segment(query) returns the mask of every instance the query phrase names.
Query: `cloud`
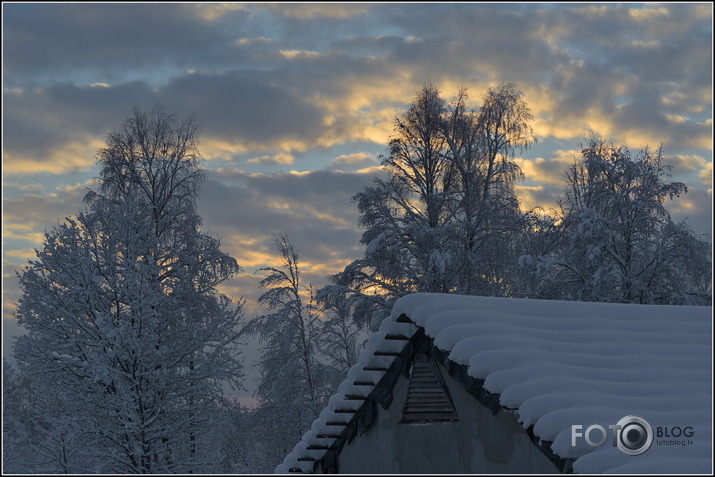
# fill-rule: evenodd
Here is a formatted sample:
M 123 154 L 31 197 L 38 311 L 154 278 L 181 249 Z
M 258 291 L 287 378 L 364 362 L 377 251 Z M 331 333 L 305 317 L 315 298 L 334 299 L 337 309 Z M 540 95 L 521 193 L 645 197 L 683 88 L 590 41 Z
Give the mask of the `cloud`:
M 271 156 L 266 155 L 250 159 L 247 162 L 250 164 L 273 164 L 288 165 L 294 163 L 295 159 L 292 155 L 284 153 L 279 153 Z
M 286 17 L 303 20 L 326 19 L 324 18 L 337 19 L 344 19 L 362 15 L 370 9 L 370 6 L 366 4 L 332 4 L 328 3 L 300 4 L 281 3 L 283 4 L 264 4 L 260 6 L 270 10 Z
M 168 4 L 90 4 L 12 4 L 3 6 L 4 72 L 5 81 L 11 83 L 32 79 L 63 77 L 70 74 L 87 76 L 93 82 L 107 81 L 111 83 L 136 79 L 138 70 L 151 69 L 158 73 L 162 68 L 176 72 L 187 65 L 212 64 L 213 52 L 222 51 L 227 47 L 228 39 L 212 23 L 195 14 L 196 9 L 188 5 Z
M 151 89 L 147 84 L 139 82 L 99 88 L 65 83 L 5 95 L 4 144 L 4 170 L 10 174 L 30 174 L 39 172 L 62 173 L 75 170 L 85 170 L 93 165 L 96 150 L 104 145 L 104 136 L 108 131 L 119 127 L 130 114 L 133 104 L 149 109 L 157 102 L 163 102 L 170 111 L 182 117 L 195 113 L 199 122 L 203 124 L 202 150 L 225 159 L 240 153 L 278 148 L 287 151 L 304 150 L 314 145 L 321 133 L 324 119 L 321 109 L 270 82 L 263 73 L 247 74 L 238 73 L 198 74 L 178 76 L 163 88 Z M 287 164 L 288 155 L 277 155 L 273 157 L 279 164 Z
M 520 157 L 515 159 L 515 163 L 520 167 L 525 176 L 525 180 L 532 184 L 539 184 L 546 185 L 550 187 L 559 188 L 563 185 L 564 181 L 563 175 L 570 164 L 580 157 L 580 151 L 576 150 L 555 150 L 550 158 L 546 159 L 539 157 L 531 159 Z
M 497 5 L 402 5 L 335 6 L 334 11 L 322 5 L 247 5 L 239 7 L 175 5 L 173 9 L 137 4 L 125 11 L 113 5 L 79 11 L 79 6 L 63 8 L 14 5 L 8 22 L 26 38 L 9 49 L 29 52 L 66 33 L 67 25 L 56 25 L 48 18 L 65 19 L 80 30 L 86 27 L 90 36 L 109 23 L 129 29 L 129 19 L 142 18 L 133 28 L 139 39 L 131 42 L 167 49 L 166 58 L 187 68 L 164 70 L 150 61 L 151 53 L 128 45 L 127 51 L 144 58 L 132 69 L 143 81 L 126 83 L 100 78 L 86 83 L 111 85 L 107 87 L 83 87 L 67 83 L 29 91 L 10 108 L 6 122 L 12 158 L 45 157 L 48 149 L 69 135 L 52 125 L 64 118 L 40 109 L 46 102 L 73 116 L 65 123 L 78 133 L 96 135 L 128 114 L 126 104 L 162 102 L 185 115 L 194 111 L 205 126 L 203 141 L 209 158 L 233 159 L 246 153 L 261 157 L 279 152 L 291 154 L 315 147 L 330 147 L 353 140 L 385 144 L 392 130 L 394 117 L 429 77 L 449 93 L 464 83 L 476 100 L 493 81 L 506 78 L 517 79 L 536 115 L 536 135 L 566 139 L 582 138 L 590 128 L 614 137 L 615 141 L 642 145 L 665 139 L 676 148 L 687 146 L 707 147 L 711 127 L 706 123 L 710 93 L 711 47 L 702 9 L 674 5 L 657 9 L 604 5 L 597 8 L 575 5 L 552 7 L 522 5 L 508 8 Z M 186 46 L 186 37 L 170 42 L 177 31 L 165 38 L 149 27 L 149 20 L 161 16 L 188 37 L 196 32 L 195 45 Z M 98 37 L 91 54 L 112 59 L 116 40 Z M 31 29 L 39 22 L 51 26 L 44 34 Z M 658 31 L 668 31 L 675 39 L 665 43 Z M 58 57 L 86 56 L 61 50 Z M 94 65 L 105 64 L 95 57 L 83 60 Z M 675 82 L 672 71 L 688 72 Z M 152 73 L 142 72 L 143 64 L 152 65 Z M 33 11 L 34 21 L 20 13 Z M 104 119 L 95 117 L 92 111 L 103 112 Z M 211 15 L 195 15 L 197 8 Z M 211 59 L 199 59 L 198 50 Z M 279 51 L 292 52 L 285 59 Z
M 70 82 L 63 82 L 47 87 L 21 90 L 4 94 L 3 151 L 3 168 L 7 174 L 27 174 L 46 172 L 55 174 L 90 168 L 94 164 L 96 149 L 104 145 L 104 136 L 110 129 L 120 126 L 129 113 L 132 105 L 142 103 L 150 105 L 156 101 L 156 97 L 146 84 L 137 82 L 110 87 L 79 86 Z
M 360 256 L 359 233 L 357 223 L 358 213 L 351 200 L 353 196 L 374 180 L 375 173 L 366 174 L 318 170 L 302 174 L 279 173 L 271 174 L 250 174 L 236 170 L 210 172 L 200 200 L 200 212 L 208 231 L 219 236 L 227 250 L 233 254 L 241 264 L 251 268 L 276 264 L 271 238 L 272 232 L 285 232 L 292 238 L 305 263 L 312 269 L 312 280 L 325 282 L 324 274 L 337 272 L 348 262 Z
M 38 154 L 33 156 L 17 154 L 9 151 L 4 155 L 3 167 L 6 176 L 29 175 L 42 173 L 61 174 L 65 173 L 90 170 L 95 164 L 94 156 L 97 149 L 105 144 L 89 136 L 80 141 L 62 144 L 48 151 L 43 155 Z
M 701 170 L 698 174 L 703 184 L 710 187 L 710 191 L 712 189 L 713 179 L 713 162 L 706 162 Z
M 266 44 L 274 42 L 275 40 L 261 36 L 261 37 L 250 38 L 246 37 L 242 37 L 234 40 L 235 45 L 242 46 L 260 44 Z
M 678 149 L 694 147 L 700 149 L 708 149 L 712 144 L 712 127 L 704 123 L 697 123 L 683 118 L 675 120 L 666 116 L 651 105 L 639 105 L 631 103 L 617 108 L 611 119 L 612 129 L 610 136 L 619 139 L 633 147 L 641 148 L 649 145 L 653 147 L 662 142 L 670 149 Z
M 336 157 L 331 163 L 331 169 L 352 168 L 363 168 L 369 166 L 373 166 L 377 164 L 377 157 L 373 154 L 362 152 L 357 153 L 345 154 Z
M 711 188 L 712 94 L 711 5 L 604 5 L 456 4 L 293 5 L 276 4 L 91 5 L 13 4 L 4 7 L 6 77 L 4 130 L 4 169 L 13 179 L 40 172 L 66 175 L 90 169 L 107 130 L 121 124 L 135 103 L 150 107 L 159 100 L 180 117 L 194 112 L 204 127 L 200 146 L 210 168 L 249 163 L 258 171 L 270 167 L 286 169 L 298 161 L 305 167 L 380 173 L 376 164 L 364 144 L 386 146 L 396 117 L 426 80 L 433 80 L 449 97 L 461 85 L 468 86 L 475 105 L 489 86 L 502 79 L 516 79 L 536 117 L 534 125 L 540 144 L 558 144 L 557 150 L 526 154 L 518 160 L 528 178 L 521 191 L 535 200 L 547 200 L 559 186 L 561 171 L 578 141 L 593 129 L 611 140 L 635 148 L 664 142 L 669 154 L 704 158 L 699 170 L 678 169 Z M 296 225 L 299 218 L 339 226 L 344 212 L 279 190 L 300 187 L 319 176 L 316 172 L 301 178 L 294 175 L 242 176 L 239 185 L 222 182 L 234 194 L 283 224 Z M 267 225 L 260 214 L 245 213 L 246 220 Z M 341 150 L 338 157 L 325 154 L 332 147 Z M 322 179 L 342 181 L 342 176 L 331 175 Z M 326 185 L 313 183 L 317 191 Z
M 698 234 L 708 235 L 712 238 L 713 223 L 712 220 L 712 189 L 705 191 L 697 189 L 689 189 L 688 193 L 676 198 L 666 201 L 665 206 L 673 218 L 677 222 L 684 221 Z
M 3 203 L 3 237 L 9 236 L 16 239 L 20 235 L 34 245 L 40 245 L 38 240 L 42 239 L 42 232 L 68 217 L 79 212 L 82 206 L 82 200 L 90 184 L 68 187 L 48 194 L 28 194 L 15 199 L 4 198 Z
M 701 180 L 703 185 L 712 186 L 712 161 L 709 161 L 698 155 L 675 155 L 665 157 L 665 164 L 672 167 L 672 174 L 680 177 L 686 175 L 690 175 L 694 174 Z
M 201 4 L 192 4 L 188 7 L 196 10 L 203 19 L 209 22 L 214 22 L 229 14 L 236 12 L 245 12 L 249 7 L 248 5 L 232 3 L 208 4 L 199 3 Z
M 525 212 L 534 208 L 539 207 L 548 210 L 555 208 L 561 192 L 559 190 L 542 186 L 534 186 L 516 185 L 514 187 L 519 203 L 521 210 Z
M 279 50 L 279 54 L 289 60 L 298 59 L 310 59 L 317 58 L 321 56 L 320 52 L 305 50 Z
M 307 148 L 320 133 L 323 117 L 321 109 L 311 104 L 295 93 L 276 82 L 271 74 L 257 71 L 250 72 L 235 71 L 223 73 L 198 73 L 175 77 L 159 91 L 160 99 L 167 104 L 177 105 L 184 114 L 195 113 L 205 128 L 205 134 L 223 139 L 237 141 L 254 150 L 268 149 L 282 142 L 293 143 L 292 149 Z

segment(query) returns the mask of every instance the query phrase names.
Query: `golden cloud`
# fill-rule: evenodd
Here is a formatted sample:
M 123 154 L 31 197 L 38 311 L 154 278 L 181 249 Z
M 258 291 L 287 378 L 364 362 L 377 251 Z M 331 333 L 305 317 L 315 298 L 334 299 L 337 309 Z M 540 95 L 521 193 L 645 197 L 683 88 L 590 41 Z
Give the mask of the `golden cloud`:
M 702 114 L 712 102 L 712 89 L 707 87 L 691 87 L 685 92 L 680 89 L 675 89 L 663 95 L 660 99 L 660 103 L 665 106 L 677 108 L 691 114 Z
M 81 141 L 76 141 L 65 144 L 50 151 L 48 155 L 41 158 L 25 156 L 10 152 L 5 152 L 3 160 L 3 170 L 6 176 L 36 174 L 40 173 L 61 174 L 72 172 L 90 170 L 96 163 L 95 156 L 97 149 L 106 146 L 104 142 L 96 138 L 92 138 Z
M 280 55 L 287 59 L 297 59 L 316 58 L 322 55 L 320 53 L 315 51 L 305 50 L 279 50 Z
M 286 162 L 293 152 L 305 152 L 311 147 L 315 145 L 312 141 L 292 138 L 285 138 L 270 142 L 259 142 L 231 141 L 209 136 L 202 137 L 200 148 L 203 156 L 208 160 L 220 160 L 229 161 L 235 159 L 235 156 L 250 153 L 258 153 L 268 151 L 277 150 L 284 154 L 277 153 L 272 156 L 266 155 L 254 158 L 260 164 L 262 161 L 283 164 L 289 164 L 293 162 Z
M 275 41 L 269 38 L 264 37 L 257 37 L 251 38 L 245 37 L 239 38 L 234 41 L 234 44 L 238 46 L 244 46 L 261 43 L 271 43 Z
M 340 226 L 347 226 L 352 225 L 343 218 L 334 216 L 324 212 L 318 208 L 304 203 L 302 204 L 282 199 L 272 198 L 266 198 L 266 207 L 282 213 L 287 213 L 298 218 L 302 217 L 307 218 L 316 218 L 320 220 Z M 311 173 L 312 171 L 301 172 L 291 171 L 291 175 L 306 175 Z
M 379 165 L 375 166 L 373 166 L 365 168 L 360 169 L 356 171 L 355 172 L 359 174 L 372 174 L 385 172 L 387 170 L 385 166 Z
M 22 184 L 17 186 L 18 189 L 22 191 L 33 192 L 37 192 L 42 191 L 45 189 L 45 185 L 41 184 L 36 184 L 32 183 L 34 184 Z M 6 182 L 5 185 L 10 185 L 10 184 Z
M 576 150 L 558 150 L 554 152 L 552 157 L 548 159 L 538 157 L 534 159 L 519 158 L 515 158 L 514 161 L 521 169 L 526 179 L 536 183 L 542 183 L 552 185 L 559 185 L 563 183 L 562 173 L 573 162 L 575 158 L 580 157 L 580 151 Z
M 270 234 L 261 237 L 238 234 L 233 234 L 222 238 L 222 250 L 236 259 L 245 272 L 236 277 L 244 281 L 251 281 L 256 277 L 261 277 L 248 271 L 266 267 L 280 267 L 281 259 L 270 246 Z M 344 268 L 350 261 L 341 257 L 341 251 L 327 252 L 325 259 L 316 262 L 312 262 L 301 259 L 299 264 L 302 272 L 313 275 L 318 274 L 322 276 L 336 273 Z M 235 293 L 230 296 L 237 296 Z
M 222 237 L 222 250 L 236 259 L 241 267 L 245 270 L 252 268 L 258 268 L 266 266 L 274 261 L 274 253 L 262 247 L 255 237 L 249 237 L 239 234 L 234 234 L 227 237 Z M 260 238 L 265 240 L 265 237 Z
M 332 168 L 339 171 L 341 167 L 345 166 L 350 167 L 361 166 L 366 166 L 369 164 L 374 164 L 367 167 L 369 168 L 377 165 L 377 158 L 375 154 L 363 152 L 348 154 L 341 155 L 335 158 L 331 163 Z
M 6 224 L 3 225 L 3 230 L 2 235 L 5 240 L 11 239 L 22 240 L 25 244 L 32 243 L 41 246 L 45 239 L 44 232 L 38 231 L 35 224 Z M 17 252 L 21 249 L 10 249 L 6 245 L 4 252 L 5 254 L 22 258 L 28 258 L 35 255 L 33 251 L 30 255 L 23 255 L 24 252 Z M 26 251 L 32 249 L 22 249 Z
M 681 115 L 674 114 L 670 114 L 666 113 L 665 116 L 667 120 L 673 123 L 680 124 L 684 123 L 688 121 L 688 118 L 685 117 Z
M 520 207 L 523 212 L 533 209 L 536 207 L 540 207 L 544 209 L 554 209 L 557 205 L 555 200 L 544 201 L 543 196 L 546 189 L 542 186 L 533 186 L 515 185 L 515 191 L 520 204 Z
M 6 250 L 4 253 L 6 256 L 16 258 L 23 263 L 27 263 L 27 260 L 35 258 L 36 254 L 35 249 L 27 248 L 23 249 Z M 42 241 L 40 239 L 40 244 Z
M 211 22 L 218 20 L 225 15 L 237 11 L 244 11 L 248 9 L 247 5 L 238 3 L 202 3 L 198 4 L 190 4 L 186 5 L 186 8 L 194 9 L 203 20 Z
M 318 140 L 318 144 L 323 147 L 328 147 L 348 141 L 365 141 L 386 145 L 393 130 L 395 117 L 401 112 L 403 107 L 411 101 L 420 85 L 412 85 L 408 73 L 400 73 L 401 78 L 392 78 L 367 82 L 355 80 L 345 80 L 339 85 L 345 92 L 339 97 L 317 94 L 307 99 L 309 102 L 325 111 L 325 131 Z M 374 105 L 381 105 L 378 109 Z
M 628 10 L 628 15 L 633 19 L 637 21 L 648 22 L 653 20 L 658 17 L 668 16 L 670 12 L 667 8 L 661 7 L 657 8 L 652 6 L 646 6 L 642 8 L 632 8 Z
M 712 171 L 712 162 L 707 161 L 702 157 L 698 155 L 673 155 L 668 158 L 671 165 L 693 171 L 709 167 Z M 674 162 L 677 164 L 672 164 Z
M 291 17 L 303 20 L 308 20 L 323 17 L 338 19 L 343 19 L 363 14 L 368 11 L 370 5 L 362 4 L 319 3 L 312 4 L 301 3 L 299 4 L 281 3 L 283 4 L 263 4 L 262 7 L 278 12 L 284 16 Z
M 352 165 L 364 163 L 364 162 L 374 160 L 374 155 L 369 153 L 361 152 L 358 153 L 346 154 L 336 157 L 332 162 L 335 164 L 339 164 Z
M 702 170 L 700 171 L 698 175 L 704 185 L 712 187 L 713 179 L 713 162 L 706 162 L 703 166 Z
M 235 155 L 242 154 L 247 152 L 253 150 L 251 146 L 239 141 L 230 141 L 209 136 L 202 137 L 200 147 L 202 155 L 209 160 L 217 159 L 218 160 L 232 160 Z
M 520 88 L 524 93 L 524 98 L 535 117 L 532 125 L 536 138 L 552 137 L 559 139 L 572 139 L 586 136 L 594 124 L 582 121 L 581 118 L 576 118 L 558 113 L 557 97 L 547 85 L 521 84 Z M 604 123 L 597 123 L 596 127 L 604 127 Z
M 271 156 L 266 155 L 250 159 L 247 162 L 251 164 L 273 164 L 288 165 L 294 163 L 294 158 L 292 155 L 285 153 L 279 153 Z

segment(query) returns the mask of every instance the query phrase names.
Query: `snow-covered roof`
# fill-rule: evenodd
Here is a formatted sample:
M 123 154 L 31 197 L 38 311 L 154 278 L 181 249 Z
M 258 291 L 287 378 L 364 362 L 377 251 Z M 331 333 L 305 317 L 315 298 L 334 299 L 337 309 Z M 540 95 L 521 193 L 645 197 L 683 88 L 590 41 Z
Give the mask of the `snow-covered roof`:
M 712 469 L 712 308 L 548 301 L 428 294 L 415 294 L 399 299 L 377 333 L 373 335 L 355 365 L 310 430 L 276 469 L 279 474 L 297 470 L 311 473 L 315 461 L 322 459 L 340 437 L 340 429 L 359 411 L 367 395 L 374 396 L 375 384 L 379 383 L 393 363 L 405 356 L 406 340 L 422 330 L 455 364 L 466 366 L 468 375 L 482 381 L 484 391 L 498 398 L 499 405 L 515 412 L 520 423 L 542 442 L 550 443 L 550 450 L 557 458 L 572 459 L 575 473 L 710 473 Z M 651 447 L 641 455 L 630 456 L 612 444 L 609 427 L 626 416 L 641 416 L 651 425 L 654 437 Z M 572 425 L 581 425 L 582 432 L 595 423 L 608 431 L 608 444 L 592 448 L 583 437 L 572 438 Z

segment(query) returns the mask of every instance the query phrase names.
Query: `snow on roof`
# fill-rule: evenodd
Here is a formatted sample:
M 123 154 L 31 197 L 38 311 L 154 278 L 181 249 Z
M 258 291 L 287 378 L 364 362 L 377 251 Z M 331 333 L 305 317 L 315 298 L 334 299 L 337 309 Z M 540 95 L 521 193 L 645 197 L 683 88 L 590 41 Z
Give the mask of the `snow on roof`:
M 387 318 L 381 325 L 380 329 L 370 337 L 364 350 L 360 353 L 357 363 L 348 371 L 348 375 L 338 388 L 337 393 L 331 397 L 326 407 L 312 425 L 311 429 L 305 433 L 301 441 L 297 443 L 292 452 L 286 456 L 282 464 L 276 466 L 275 473 L 303 472 L 308 473 L 313 472 L 314 462 L 321 459 L 332 444 L 345 436 L 343 426 L 334 424 L 348 421 L 351 417 L 350 411 L 356 411 L 364 406 L 366 396 L 374 394 L 374 386 L 366 386 L 362 383 L 376 383 L 383 379 L 400 354 L 404 354 L 407 339 L 411 338 L 419 328 L 410 322 L 399 322 L 392 318 Z
M 710 473 L 712 469 L 712 307 L 661 306 L 551 301 L 427 294 L 414 294 L 398 300 L 391 314 L 371 340 L 326 408 L 303 439 L 276 469 L 276 473 L 286 473 L 292 468 L 310 472 L 313 468 L 313 459 L 319 460 L 326 452 L 307 448 L 328 448 L 335 438 L 322 439 L 324 446 L 316 446 L 317 436 L 331 435 L 327 423 L 335 419 L 335 409 L 360 406 L 363 402 L 345 400 L 346 395 L 365 394 L 355 383 L 367 380 L 378 382 L 381 372 L 363 370 L 377 367 L 388 368 L 394 356 L 375 356 L 375 351 L 399 351 L 406 342 L 385 339 L 387 335 L 399 334 L 410 337 L 421 327 L 437 348 L 448 352 L 450 361 L 467 367 L 470 376 L 484 381 L 483 389 L 498 397 L 502 407 L 514 411 L 520 423 L 542 441 L 551 442 L 551 451 L 559 458 L 574 459 L 573 470 L 579 473 Z M 627 416 L 641 416 L 651 425 L 654 438 L 651 447 L 639 456 L 628 455 L 613 444 L 610 426 Z M 582 436 L 572 436 L 573 425 L 580 425 L 582 433 L 591 425 L 601 425 L 608 433 L 607 445 L 592 448 Z M 402 315 L 409 317 L 416 325 L 395 321 Z M 600 433 L 595 430 L 591 440 L 599 441 Z

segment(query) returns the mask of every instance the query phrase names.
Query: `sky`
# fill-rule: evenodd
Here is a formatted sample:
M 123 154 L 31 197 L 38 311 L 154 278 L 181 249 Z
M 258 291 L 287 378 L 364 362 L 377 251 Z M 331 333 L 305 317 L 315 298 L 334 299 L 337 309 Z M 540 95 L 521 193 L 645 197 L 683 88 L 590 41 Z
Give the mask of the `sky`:
M 221 289 L 234 298 L 245 297 L 247 316 L 261 311 L 256 304 L 261 267 L 279 265 L 271 239 L 273 232 L 284 232 L 292 239 L 300 256 L 305 280 L 318 287 L 362 253 L 357 209 L 351 198 L 383 173 L 377 156 L 384 154 L 396 119 L 424 84 L 432 82 L 448 100 L 464 85 L 476 107 L 487 90 L 502 81 L 515 81 L 533 113 L 537 144 L 516 158 L 526 177 L 517 187 L 522 209 L 553 206 L 563 190 L 562 172 L 579 154 L 579 145 L 592 130 L 633 151 L 662 144 L 673 178 L 688 185 L 688 194 L 665 204 L 675 220 L 686 220 L 696 233 L 712 234 L 712 103 L 713 7 L 711 3 L 333 3 L 3 3 L 3 149 L 3 348 L 6 356 L 11 335 L 20 332 L 11 314 L 20 293 L 15 273 L 42 245 L 43 233 L 80 210 L 82 197 L 96 182 L 95 152 L 105 144 L 107 132 L 120 126 L 136 105 L 148 110 L 159 102 L 181 119 L 193 113 L 203 126 L 200 147 L 208 177 L 198 204 L 206 232 L 221 239 L 222 249 L 236 258 L 244 270 Z

